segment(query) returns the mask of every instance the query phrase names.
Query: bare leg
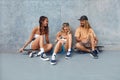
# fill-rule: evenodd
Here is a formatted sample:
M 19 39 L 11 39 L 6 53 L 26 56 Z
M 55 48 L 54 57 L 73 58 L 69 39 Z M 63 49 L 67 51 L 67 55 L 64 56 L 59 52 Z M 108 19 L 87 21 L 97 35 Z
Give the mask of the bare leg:
M 90 40 L 92 51 L 96 50 L 95 49 L 95 45 L 96 46 L 93 34 L 91 32 L 90 36 Z
M 79 43 L 76 43 L 75 47 L 80 50 L 82 51 L 89 52 L 90 52 L 90 49 L 88 49 L 82 45 L 78 42 Z
M 68 36 L 68 49 L 71 49 L 72 43 L 72 35 L 70 33 Z M 70 51 L 72 50 L 67 50 Z
M 41 59 L 47 61 L 45 60 L 49 60 L 49 59 L 44 52 L 45 52 L 44 47 L 44 36 L 42 35 L 40 35 L 39 46 L 40 44 L 40 52 L 37 54 L 40 55 Z
M 52 55 L 51 62 L 51 64 L 56 64 L 56 60 L 55 57 L 56 59 L 56 55 L 61 49 L 61 45 L 62 47 L 63 41 L 61 40 L 59 40 L 56 45 L 54 49 L 54 51 Z
M 70 51 L 68 50 L 71 49 L 72 43 L 72 35 L 70 33 L 67 38 L 67 40 L 65 44 L 65 47 L 66 51 Z
M 58 41 L 54 49 L 54 53 L 58 53 L 61 49 L 62 43 L 61 39 L 60 41 Z
M 98 54 L 97 56 L 98 53 L 95 49 L 96 44 L 95 41 L 93 34 L 91 32 L 90 37 L 91 49 L 92 47 L 91 55 L 95 58 L 93 59 L 98 59 Z
M 53 46 L 52 44 L 44 44 L 44 46 L 43 47 L 45 52 L 47 52 L 51 50 Z
M 44 46 L 44 38 L 43 37 L 45 36 L 41 35 L 40 36 L 39 42 L 40 48 L 43 48 Z
M 51 50 L 53 46 L 53 45 L 49 43 L 50 44 L 44 44 L 42 43 L 43 41 L 42 40 L 44 39 L 39 39 L 41 38 L 39 37 L 35 39 L 32 43 L 31 48 L 35 50 L 36 49 L 40 50 L 38 49 L 40 49 L 40 44 L 41 46 L 40 41 L 41 40 L 42 46 L 43 47 L 45 52 L 47 52 Z
M 31 47 L 33 48 L 31 49 L 39 49 L 44 47 L 44 42 L 43 35 L 41 35 L 35 39 L 32 43 Z
M 65 43 L 65 48 L 67 52 L 66 57 L 64 58 L 69 58 L 71 55 L 70 51 L 71 52 L 72 40 L 72 35 L 70 33 L 67 38 L 66 45 Z

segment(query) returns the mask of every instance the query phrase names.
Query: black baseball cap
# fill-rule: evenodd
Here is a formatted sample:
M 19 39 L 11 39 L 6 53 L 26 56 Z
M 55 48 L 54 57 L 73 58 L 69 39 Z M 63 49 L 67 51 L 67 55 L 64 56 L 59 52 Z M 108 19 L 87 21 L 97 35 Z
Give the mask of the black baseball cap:
M 88 20 L 87 16 L 84 15 L 79 18 L 81 19 L 77 19 L 81 21 L 82 20 Z

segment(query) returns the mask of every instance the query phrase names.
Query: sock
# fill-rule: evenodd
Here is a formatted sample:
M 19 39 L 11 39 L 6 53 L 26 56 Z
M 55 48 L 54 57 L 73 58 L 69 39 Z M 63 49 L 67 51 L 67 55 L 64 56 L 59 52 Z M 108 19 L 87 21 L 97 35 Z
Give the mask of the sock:
M 41 52 L 44 52 L 44 48 L 40 48 Z
M 38 54 L 38 55 L 42 55 L 40 54 L 44 52 L 44 48 L 40 48 L 40 50 Z
M 71 49 L 71 48 L 69 48 L 68 50 L 70 53 Z
M 56 53 L 53 53 L 52 58 L 52 60 L 55 60 Z

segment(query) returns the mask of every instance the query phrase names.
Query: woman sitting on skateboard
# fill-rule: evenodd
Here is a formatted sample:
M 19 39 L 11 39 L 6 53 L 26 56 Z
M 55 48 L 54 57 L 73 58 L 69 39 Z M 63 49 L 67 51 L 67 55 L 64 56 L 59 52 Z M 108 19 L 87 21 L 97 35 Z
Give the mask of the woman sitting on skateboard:
M 56 64 L 56 54 L 61 51 L 63 47 L 64 47 L 67 52 L 66 57 L 67 58 L 69 58 L 71 55 L 70 51 L 71 52 L 72 36 L 71 31 L 69 25 L 69 23 L 63 23 L 63 25 L 62 30 L 57 33 L 56 39 L 56 43 L 52 56 L 51 60 L 51 64 Z
M 34 27 L 30 36 L 28 40 L 20 50 L 19 48 L 19 52 L 23 52 L 27 45 L 30 44 L 31 48 L 31 49 L 36 50 L 36 49 L 40 50 L 38 54 L 39 56 L 40 54 L 41 59 L 45 60 L 49 60 L 49 58 L 47 57 L 45 52 L 47 52 L 51 50 L 53 46 L 52 45 L 49 40 L 49 31 L 48 22 L 48 18 L 44 16 L 41 16 L 39 20 L 39 26 Z M 45 35 L 46 43 L 44 43 L 44 42 L 44 37 Z

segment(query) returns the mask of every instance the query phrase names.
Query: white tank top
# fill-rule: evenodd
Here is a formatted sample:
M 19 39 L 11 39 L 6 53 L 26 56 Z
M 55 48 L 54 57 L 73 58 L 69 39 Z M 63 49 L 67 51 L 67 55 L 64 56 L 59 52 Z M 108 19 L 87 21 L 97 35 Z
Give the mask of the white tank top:
M 39 37 L 40 35 L 39 34 L 35 34 L 34 37 L 35 38 Z

